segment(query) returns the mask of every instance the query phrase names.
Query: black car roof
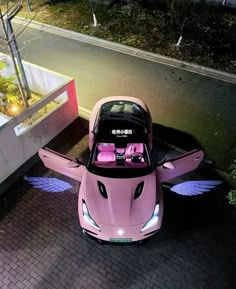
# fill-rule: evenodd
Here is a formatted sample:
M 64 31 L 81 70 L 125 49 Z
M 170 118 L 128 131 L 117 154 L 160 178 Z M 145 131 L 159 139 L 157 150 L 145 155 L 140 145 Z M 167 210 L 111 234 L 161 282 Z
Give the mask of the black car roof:
M 101 106 L 98 117 L 98 124 L 96 138 L 97 141 L 117 141 L 121 141 L 121 137 L 125 141 L 124 137 L 129 141 L 145 141 L 147 134 L 147 112 L 139 105 L 135 103 L 128 101 L 113 101 L 104 104 Z

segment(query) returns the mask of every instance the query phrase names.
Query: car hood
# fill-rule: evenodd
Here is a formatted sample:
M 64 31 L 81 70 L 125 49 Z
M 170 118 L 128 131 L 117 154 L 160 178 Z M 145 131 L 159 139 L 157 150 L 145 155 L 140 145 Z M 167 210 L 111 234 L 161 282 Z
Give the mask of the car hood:
M 145 223 L 152 215 L 157 200 L 156 179 L 155 172 L 145 176 L 136 178 L 124 178 L 120 179 L 103 177 L 87 172 L 84 181 L 86 182 L 84 196 L 90 216 L 94 219 L 95 222 L 108 225 L 120 225 L 127 226 L 141 224 Z M 134 197 L 137 186 L 144 181 L 141 195 L 135 199 Z M 107 199 L 102 195 L 99 189 L 98 182 L 102 183 L 106 189 Z

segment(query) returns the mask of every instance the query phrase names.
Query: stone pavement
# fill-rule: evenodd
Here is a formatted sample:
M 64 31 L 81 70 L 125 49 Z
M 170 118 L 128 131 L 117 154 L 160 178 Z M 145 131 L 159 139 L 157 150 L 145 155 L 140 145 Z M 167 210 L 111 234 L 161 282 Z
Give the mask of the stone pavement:
M 227 189 L 224 185 L 205 195 L 190 198 L 177 196 L 165 190 L 165 209 L 163 227 L 159 234 L 140 245 L 135 244 L 127 245 L 100 245 L 95 241 L 83 235 L 78 223 L 77 212 L 77 194 L 79 184 L 69 178 L 60 176 L 61 179 L 68 181 L 73 185 L 73 189 L 60 193 L 46 193 L 31 187 L 21 178 L 8 189 L 0 198 L 0 289 L 7 289 L 91 289 L 116 289 L 120 288 L 147 289 L 233 289 L 236 285 L 236 210 L 229 206 L 225 198 Z M 74 156 L 81 154 L 83 158 L 87 158 L 87 146 L 86 123 L 77 121 L 52 142 L 49 146 L 63 153 Z M 42 162 L 37 162 L 26 174 L 30 176 L 52 176 L 59 177 L 57 173 L 50 171 L 43 167 Z

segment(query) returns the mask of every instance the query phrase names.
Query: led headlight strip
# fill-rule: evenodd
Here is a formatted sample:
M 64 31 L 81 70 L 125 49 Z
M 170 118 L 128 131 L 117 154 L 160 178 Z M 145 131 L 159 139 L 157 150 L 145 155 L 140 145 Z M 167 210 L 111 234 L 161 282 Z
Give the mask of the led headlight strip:
M 151 217 L 144 225 L 141 230 L 141 232 L 143 232 L 148 229 L 152 227 L 157 224 L 158 220 L 159 216 L 158 218 L 159 210 L 159 202 L 158 202 L 155 207 L 154 211 Z
M 82 204 L 82 209 L 84 220 L 95 229 L 99 231 L 101 231 L 97 224 L 95 222 L 91 217 L 88 211 L 85 201 L 83 199 Z

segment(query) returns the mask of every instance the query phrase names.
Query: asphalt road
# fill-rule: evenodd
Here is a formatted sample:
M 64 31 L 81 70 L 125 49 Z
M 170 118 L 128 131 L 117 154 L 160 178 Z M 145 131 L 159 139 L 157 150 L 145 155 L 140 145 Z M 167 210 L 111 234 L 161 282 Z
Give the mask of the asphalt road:
M 39 65 L 74 78 L 76 85 L 78 102 L 79 106 L 91 110 L 97 100 L 110 95 L 132 95 L 143 99 L 149 107 L 153 118 L 153 122 L 191 134 L 203 147 L 206 153 L 206 157 L 216 162 L 218 167 L 228 166 L 234 152 L 236 131 L 236 119 L 235 115 L 236 101 L 236 84 L 226 82 L 170 66 L 147 60 L 69 38 L 28 27 L 18 38 L 18 43 L 23 60 Z M 1 50 L 6 51 L 2 45 Z

